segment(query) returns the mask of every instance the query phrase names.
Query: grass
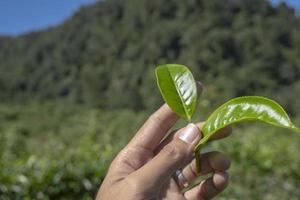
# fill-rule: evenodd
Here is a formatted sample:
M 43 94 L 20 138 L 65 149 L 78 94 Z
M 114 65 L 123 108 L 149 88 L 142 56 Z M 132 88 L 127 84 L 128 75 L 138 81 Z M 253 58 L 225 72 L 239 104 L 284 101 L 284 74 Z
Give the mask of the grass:
M 147 114 L 142 112 L 138 113 L 130 110 L 119 110 L 110 112 L 78 105 L 68 105 L 56 103 L 47 103 L 41 104 L 34 103 L 27 105 L 16 105 L 0 104 L 0 199 L 93 199 L 111 161 L 116 154 L 129 140 L 146 118 Z M 280 200 L 284 199 L 295 200 L 300 196 L 300 158 L 297 152 L 300 147 L 300 134 L 259 124 L 245 124 L 234 129 L 234 134 L 227 139 L 209 144 L 204 151 L 219 150 L 228 154 L 232 159 L 232 166 L 230 170 L 231 180 L 229 188 L 216 199 L 227 199 L 231 200 L 240 199 L 265 199 Z

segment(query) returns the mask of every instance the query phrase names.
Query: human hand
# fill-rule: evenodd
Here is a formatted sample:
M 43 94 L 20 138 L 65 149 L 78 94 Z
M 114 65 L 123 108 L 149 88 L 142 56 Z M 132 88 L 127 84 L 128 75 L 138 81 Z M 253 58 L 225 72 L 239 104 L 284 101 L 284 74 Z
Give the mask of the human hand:
M 183 182 L 179 183 L 173 178 L 176 171 L 182 168 L 182 173 L 187 183 L 192 182 L 197 176 L 195 162 L 193 158 L 193 149 L 201 137 L 200 129 L 203 123 L 196 124 L 191 124 L 179 130 L 175 131 L 162 142 L 161 141 L 164 137 L 170 128 L 174 125 L 178 118 L 170 109 L 166 104 L 165 104 L 150 117 L 129 143 L 117 156 L 113 161 L 103 182 L 97 195 L 97 200 L 143 200 L 147 199 L 184 200 L 207 200 L 211 199 L 225 189 L 228 183 L 228 175 L 226 171 L 230 165 L 230 161 L 228 157 L 218 152 L 212 152 L 206 153 L 201 156 L 201 170 L 200 175 L 204 175 L 212 172 L 213 176 L 203 181 L 197 186 L 183 193 L 180 191 L 187 184 Z M 231 133 L 231 129 L 227 127 L 219 131 L 213 139 L 219 139 L 225 137 Z

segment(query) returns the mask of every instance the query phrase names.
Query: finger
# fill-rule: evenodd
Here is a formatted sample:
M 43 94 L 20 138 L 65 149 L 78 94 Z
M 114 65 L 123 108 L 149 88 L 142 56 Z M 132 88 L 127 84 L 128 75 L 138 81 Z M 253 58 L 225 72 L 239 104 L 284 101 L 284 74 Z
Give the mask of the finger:
M 187 200 L 209 200 L 211 199 L 220 193 L 227 187 L 229 180 L 229 176 L 227 172 L 216 172 L 213 176 L 213 177 L 207 179 L 200 183 L 201 184 L 197 186 L 186 192 L 184 195 L 185 196 Z
M 192 159 L 193 155 L 193 149 L 196 144 L 200 139 L 200 132 L 198 128 L 195 124 L 190 124 L 184 128 L 174 140 L 163 148 L 155 157 L 142 167 L 138 170 L 130 175 L 131 176 L 139 180 L 138 182 L 146 185 L 151 188 L 155 188 L 159 187 L 174 174 L 176 170 L 184 166 L 188 162 Z
M 232 131 L 232 127 L 230 126 L 226 126 L 228 127 L 225 127 L 217 131 L 209 140 L 209 141 L 221 139 L 229 136 L 230 134 L 231 136 Z M 203 127 L 205 123 L 205 122 L 201 122 L 199 123 L 196 124 L 200 127 L 201 131 Z
M 209 141 L 216 140 L 224 138 L 228 136 L 232 133 L 232 129 L 231 126 L 227 126 L 229 127 L 225 127 L 217 131 L 216 134 L 209 139 Z M 155 152 L 153 153 L 157 154 L 163 147 L 171 142 L 178 134 L 181 129 L 177 130 L 175 130 L 169 134 L 169 136 L 162 141 L 155 150 Z M 203 127 L 204 123 L 205 122 L 196 123 L 196 125 L 201 129 Z
M 167 104 L 164 104 L 164 105 L 148 118 L 148 119 L 143 126 L 142 126 L 134 137 L 127 146 L 128 147 L 137 146 L 141 147 L 150 151 L 153 151 L 157 146 L 165 135 L 169 130 L 176 122 L 178 120 L 178 116 L 173 112 L 172 111 Z
M 200 175 L 204 175 L 212 172 L 221 171 L 226 171 L 230 166 L 230 160 L 228 156 L 219 152 L 211 152 L 201 155 L 201 170 Z M 196 167 L 196 163 L 195 159 L 187 165 L 182 171 L 182 173 L 188 182 L 192 182 L 195 178 L 199 176 L 197 173 Z

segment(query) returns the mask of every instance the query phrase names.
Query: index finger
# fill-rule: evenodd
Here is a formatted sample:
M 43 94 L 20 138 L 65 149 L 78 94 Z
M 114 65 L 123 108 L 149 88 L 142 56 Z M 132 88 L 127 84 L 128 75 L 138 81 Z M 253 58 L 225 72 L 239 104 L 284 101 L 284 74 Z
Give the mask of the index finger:
M 127 146 L 137 146 L 142 147 L 148 150 L 153 151 L 164 137 L 165 135 L 169 130 L 176 122 L 178 120 L 178 116 L 171 110 L 167 104 L 165 104 L 159 108 L 155 113 L 151 115 L 145 123 L 139 130 L 132 140 L 130 142 Z

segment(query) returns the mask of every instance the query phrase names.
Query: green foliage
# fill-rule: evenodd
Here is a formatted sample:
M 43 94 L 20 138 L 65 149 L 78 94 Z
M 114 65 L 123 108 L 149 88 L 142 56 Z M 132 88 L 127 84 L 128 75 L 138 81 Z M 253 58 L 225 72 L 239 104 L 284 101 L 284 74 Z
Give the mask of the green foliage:
M 155 71 L 157 80 L 157 83 L 161 93 L 165 101 L 176 114 L 186 120 L 190 121 L 195 111 L 197 104 L 197 88 L 196 83 L 191 72 L 187 67 L 183 65 L 173 64 L 162 65 L 157 67 Z
M 93 199 L 106 173 L 108 166 L 115 155 L 130 139 L 145 119 L 147 114 L 134 112 L 130 110 L 123 110 L 108 112 L 83 106 L 48 103 L 44 104 L 17 105 L 5 104 L 0 105 L 0 191 L 0 199 Z M 204 151 L 219 150 L 228 154 L 234 161 L 230 170 L 231 180 L 228 190 L 217 199 L 268 199 L 272 200 L 291 199 L 297 199 L 300 194 L 300 173 L 299 169 L 300 159 L 296 153 L 300 147 L 298 134 L 282 134 L 282 130 L 258 125 L 252 126 L 239 126 L 228 139 L 214 142 L 205 147 Z M 296 122 L 300 123 L 300 117 Z
M 300 78 L 300 34 L 300 21 L 293 10 L 283 4 L 274 7 L 266 1 L 254 0 L 230 0 L 226 1 L 212 0 L 193 0 L 189 1 L 161 0 L 128 0 L 122 1 L 110 0 L 99 2 L 83 8 L 67 21 L 59 26 L 42 31 L 14 37 L 3 37 L 0 41 L 0 100 L 22 102 L 34 99 L 43 101 L 51 99 L 63 99 L 69 102 L 76 102 L 111 109 L 127 108 L 137 110 L 154 109 L 159 101 L 159 92 L 153 92 L 153 82 L 155 78 L 153 72 L 155 65 L 167 63 L 184 63 L 192 68 L 196 79 L 205 83 L 207 96 L 202 97 L 215 105 L 224 102 L 224 98 L 229 99 L 236 96 L 253 95 L 262 95 L 277 100 L 281 105 L 286 105 L 289 113 L 295 114 L 299 111 L 296 100 L 300 91 L 297 83 Z
M 251 200 L 260 200 L 258 199 L 275 200 L 286 199 L 297 200 L 300 194 L 299 185 L 300 176 L 299 169 L 300 162 L 299 155 L 296 153 L 299 148 L 299 134 L 282 134 L 282 130 L 275 128 L 266 127 L 265 125 L 260 126 L 247 124 L 247 125 L 234 129 L 234 133 L 231 137 L 221 141 L 211 143 L 205 150 L 218 150 L 228 153 L 234 161 L 231 166 L 230 173 L 230 183 L 224 194 L 215 199 L 222 200 L 229 199 L 236 200 L 240 199 Z
M 71 199 L 75 198 L 86 199 L 92 199 L 95 195 L 111 161 L 116 154 L 126 143 L 133 135 L 144 118 L 144 114 L 135 113 L 129 110 L 120 110 L 116 112 L 105 113 L 100 110 L 81 106 L 48 103 L 46 104 L 32 104 L 24 106 L 10 105 L 0 105 L 1 120 L 0 133 L 0 199 Z

